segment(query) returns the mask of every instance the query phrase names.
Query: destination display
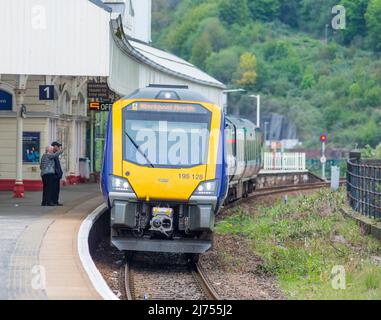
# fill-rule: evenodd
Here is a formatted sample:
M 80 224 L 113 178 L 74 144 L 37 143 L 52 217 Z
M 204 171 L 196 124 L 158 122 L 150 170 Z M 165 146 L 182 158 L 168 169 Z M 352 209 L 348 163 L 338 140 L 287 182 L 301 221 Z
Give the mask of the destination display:
M 209 111 L 200 105 L 192 104 L 168 103 L 139 102 L 135 102 L 126 107 L 128 111 L 155 112 L 181 113 L 188 113 L 205 114 Z

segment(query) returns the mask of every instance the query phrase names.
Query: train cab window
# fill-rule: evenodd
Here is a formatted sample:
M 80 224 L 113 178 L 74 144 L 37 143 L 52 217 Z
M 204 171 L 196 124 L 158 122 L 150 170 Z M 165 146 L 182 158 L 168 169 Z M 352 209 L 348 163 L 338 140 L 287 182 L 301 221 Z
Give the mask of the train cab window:
M 124 160 L 143 166 L 166 167 L 191 167 L 207 163 L 210 133 L 211 113 L 206 109 L 200 105 L 160 103 L 134 103 L 125 108 L 123 112 L 124 134 Z

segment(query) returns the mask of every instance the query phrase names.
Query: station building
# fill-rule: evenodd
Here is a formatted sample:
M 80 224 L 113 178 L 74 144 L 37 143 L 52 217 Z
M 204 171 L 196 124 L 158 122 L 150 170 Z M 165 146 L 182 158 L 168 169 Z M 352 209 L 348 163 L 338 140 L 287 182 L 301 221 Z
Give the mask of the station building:
M 0 51 L 0 190 L 14 190 L 14 197 L 22 197 L 25 191 L 40 190 L 42 186 L 39 167 L 39 160 L 47 145 L 54 141 L 61 141 L 65 150 L 61 160 L 67 182 L 77 184 L 80 180 L 80 159 L 86 157 L 91 160 L 91 171 L 100 171 L 108 112 L 89 111 L 87 86 L 89 82 L 106 83 L 115 96 L 123 96 L 152 83 L 187 85 L 203 94 L 215 103 L 222 106 L 225 102 L 224 85 L 191 64 L 171 54 L 150 46 L 151 38 L 151 0 L 100 1 L 96 0 L 5 0 L 0 2 L 0 37 L 7 48 Z

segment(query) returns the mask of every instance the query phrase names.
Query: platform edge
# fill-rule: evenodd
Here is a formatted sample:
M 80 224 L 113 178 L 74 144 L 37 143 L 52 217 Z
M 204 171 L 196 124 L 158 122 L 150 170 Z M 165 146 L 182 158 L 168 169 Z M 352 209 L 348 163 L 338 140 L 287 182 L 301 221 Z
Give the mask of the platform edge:
M 78 234 L 77 243 L 78 253 L 83 267 L 91 282 L 93 286 L 101 297 L 105 300 L 120 300 L 113 292 L 107 284 L 103 277 L 97 268 L 90 254 L 88 240 L 91 229 L 96 222 L 99 218 L 107 209 L 106 205 L 102 203 L 102 205 L 96 208 L 81 224 Z

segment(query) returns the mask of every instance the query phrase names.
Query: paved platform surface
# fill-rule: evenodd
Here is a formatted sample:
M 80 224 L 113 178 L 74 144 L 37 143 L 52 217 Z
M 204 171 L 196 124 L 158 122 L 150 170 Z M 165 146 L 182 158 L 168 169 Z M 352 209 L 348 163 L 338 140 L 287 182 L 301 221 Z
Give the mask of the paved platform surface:
M 47 299 L 100 299 L 90 282 L 81 265 L 77 252 L 77 234 L 82 220 L 98 206 L 102 203 L 101 195 L 97 184 L 76 185 L 62 188 L 60 201 L 65 205 L 61 207 L 41 207 L 41 193 L 27 192 L 25 199 L 12 199 L 12 192 L 0 192 L 0 299 L 26 299 L 30 300 Z

